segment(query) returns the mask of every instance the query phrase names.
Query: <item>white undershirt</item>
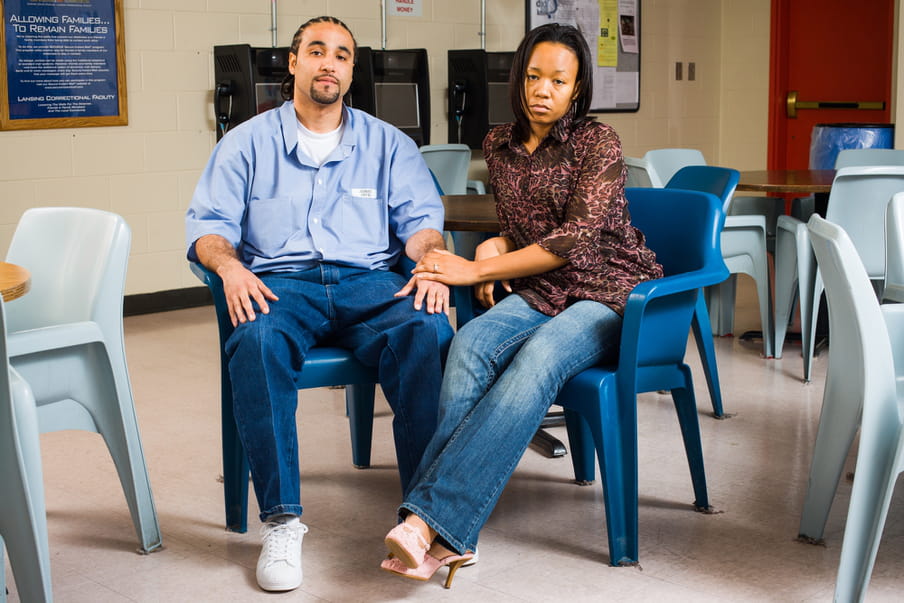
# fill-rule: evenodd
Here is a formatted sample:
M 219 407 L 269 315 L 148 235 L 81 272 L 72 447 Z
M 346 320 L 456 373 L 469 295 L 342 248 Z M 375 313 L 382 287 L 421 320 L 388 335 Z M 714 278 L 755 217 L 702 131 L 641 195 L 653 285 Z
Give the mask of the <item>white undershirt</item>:
M 319 167 L 338 145 L 341 139 L 344 123 L 341 123 L 335 130 L 324 133 L 319 133 L 313 132 L 308 129 L 299 121 L 297 121 L 297 127 L 298 143 L 301 148 Z

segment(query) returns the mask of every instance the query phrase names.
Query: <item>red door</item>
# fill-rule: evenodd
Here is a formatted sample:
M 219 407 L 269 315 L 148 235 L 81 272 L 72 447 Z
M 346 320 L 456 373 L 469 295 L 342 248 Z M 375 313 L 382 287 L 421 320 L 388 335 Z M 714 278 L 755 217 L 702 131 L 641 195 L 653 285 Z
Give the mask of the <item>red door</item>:
M 773 0 L 771 52 L 768 168 L 773 169 L 805 169 L 809 166 L 810 136 L 814 125 L 824 123 L 859 123 L 886 124 L 890 122 L 894 0 L 863 0 L 853 3 L 848 0 Z M 797 109 L 795 118 L 788 115 L 788 97 L 795 92 L 799 102 L 824 104 L 821 109 Z M 831 107 L 836 103 L 885 103 L 880 110 Z

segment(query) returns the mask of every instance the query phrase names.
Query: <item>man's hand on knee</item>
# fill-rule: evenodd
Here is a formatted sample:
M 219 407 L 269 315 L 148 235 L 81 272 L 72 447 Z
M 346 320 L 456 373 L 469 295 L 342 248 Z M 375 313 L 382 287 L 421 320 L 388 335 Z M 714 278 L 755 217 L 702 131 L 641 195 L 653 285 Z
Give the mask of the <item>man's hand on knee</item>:
M 419 311 L 426 301 L 426 311 L 430 314 L 443 313 L 448 315 L 450 305 L 450 291 L 448 286 L 438 282 L 425 280 L 412 277 L 400 291 L 395 294 L 395 297 L 401 297 L 406 296 L 414 292 L 414 308 Z
M 278 297 L 253 273 L 240 264 L 231 264 L 220 272 L 224 287 L 224 292 L 231 321 L 234 327 L 241 323 L 255 320 L 254 302 L 256 303 L 261 313 L 265 314 L 269 313 L 268 301 L 277 301 Z

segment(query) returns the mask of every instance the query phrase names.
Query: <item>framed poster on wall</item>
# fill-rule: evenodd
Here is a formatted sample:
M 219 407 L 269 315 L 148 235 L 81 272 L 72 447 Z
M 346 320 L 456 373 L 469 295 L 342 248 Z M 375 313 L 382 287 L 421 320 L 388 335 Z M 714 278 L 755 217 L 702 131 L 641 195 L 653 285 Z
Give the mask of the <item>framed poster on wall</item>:
M 640 0 L 525 0 L 526 6 L 525 24 L 528 31 L 543 24 L 553 22 L 575 26 L 583 33 L 594 59 L 594 83 L 591 112 L 634 112 L 639 109 L 640 93 Z
M 127 125 L 127 110 L 122 0 L 2 0 L 3 29 L 0 37 L 0 130 L 7 130 Z

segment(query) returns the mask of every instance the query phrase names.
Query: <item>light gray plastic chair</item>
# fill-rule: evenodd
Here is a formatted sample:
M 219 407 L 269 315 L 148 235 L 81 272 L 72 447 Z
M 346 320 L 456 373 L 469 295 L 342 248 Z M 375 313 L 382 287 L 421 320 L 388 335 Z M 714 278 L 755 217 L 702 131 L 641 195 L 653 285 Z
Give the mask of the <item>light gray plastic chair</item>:
M 18 595 L 21 601 L 48 601 L 52 600 L 50 568 L 38 424 L 35 402 L 30 386 L 9 365 L 6 350 L 6 337 L 4 304 L 0 300 L 0 362 L 5 369 L 0 370 L 0 485 L 0 582 L 0 601 L 6 601 L 6 590 L 4 566 L 4 543 L 8 552 Z
M 829 197 L 825 218 L 843 227 L 851 238 L 877 290 L 881 290 L 885 276 L 885 214 L 888 202 L 895 193 L 904 190 L 904 167 L 844 167 L 836 173 Z M 816 322 L 823 286 L 811 247 L 805 223 L 792 216 L 779 216 L 777 231 L 775 263 L 775 357 L 780 359 L 787 328 L 796 300 L 800 301 L 801 331 L 804 382 L 810 380 L 816 332 Z M 839 339 L 839 344 L 844 345 L 843 339 Z
M 624 159 L 627 169 L 626 187 L 657 188 L 663 188 L 665 183 L 660 180 L 658 175 L 645 158 L 637 158 L 625 156 Z
M 836 170 L 846 167 L 851 167 L 880 166 L 884 165 L 893 166 L 904 166 L 904 150 L 896 149 L 874 148 L 862 148 L 858 149 L 843 149 L 838 152 L 834 166 Z
M 484 182 L 477 180 L 468 180 L 468 174 L 471 157 L 471 148 L 464 144 L 437 144 L 435 145 L 424 145 L 419 149 L 428 167 L 434 174 L 445 195 L 453 195 L 466 194 L 472 191 L 476 194 L 486 194 Z
M 885 222 L 886 241 L 885 246 L 886 268 L 884 286 L 882 294 L 882 301 L 904 302 L 904 192 L 894 194 L 886 209 Z
M 845 527 L 835 591 L 835 602 L 863 601 L 868 585 L 896 480 L 904 468 L 904 426 L 901 409 L 904 374 L 904 306 L 896 304 L 879 305 L 857 248 L 841 227 L 815 215 L 808 221 L 808 231 L 824 282 L 828 301 L 831 336 L 844 344 L 832 346 L 822 409 L 809 477 L 809 484 L 801 519 L 800 534 L 806 538 L 821 539 L 828 513 L 849 451 L 859 424 L 861 429 L 853 486 Z
M 7 305 L 8 332 L 7 347 L 11 364 L 33 388 L 41 433 L 74 428 L 102 434 L 116 467 L 142 551 L 149 552 L 161 546 L 161 535 L 139 434 L 124 349 L 122 322 L 123 293 L 130 246 L 130 230 L 121 216 L 97 209 L 48 207 L 26 210 L 17 226 L 6 259 L 25 268 L 31 272 L 31 292 Z
M 683 167 L 695 165 L 707 165 L 706 161 L 702 152 L 696 149 L 682 148 L 662 148 L 648 151 L 644 156 L 648 166 L 655 172 L 656 176 L 664 185 Z

